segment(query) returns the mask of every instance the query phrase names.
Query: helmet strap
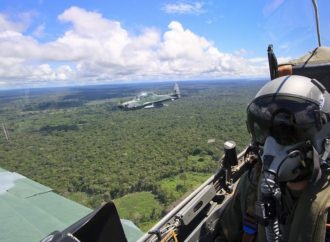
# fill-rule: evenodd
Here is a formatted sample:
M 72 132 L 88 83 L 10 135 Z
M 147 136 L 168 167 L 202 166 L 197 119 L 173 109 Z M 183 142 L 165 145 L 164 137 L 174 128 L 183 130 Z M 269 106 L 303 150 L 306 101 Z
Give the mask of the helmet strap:
M 313 170 L 312 175 L 310 181 L 314 184 L 316 184 L 319 180 L 320 179 L 322 174 L 320 166 L 320 158 L 318 153 L 316 149 L 312 145 L 313 151 Z

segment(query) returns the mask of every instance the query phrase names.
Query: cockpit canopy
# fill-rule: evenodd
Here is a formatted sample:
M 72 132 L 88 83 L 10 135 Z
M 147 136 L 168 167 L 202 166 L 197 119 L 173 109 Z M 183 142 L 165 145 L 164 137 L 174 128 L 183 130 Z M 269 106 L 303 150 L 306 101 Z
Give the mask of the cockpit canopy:
M 134 98 L 137 100 L 139 100 L 147 98 L 155 95 L 155 93 L 151 92 L 143 92 L 141 93 Z

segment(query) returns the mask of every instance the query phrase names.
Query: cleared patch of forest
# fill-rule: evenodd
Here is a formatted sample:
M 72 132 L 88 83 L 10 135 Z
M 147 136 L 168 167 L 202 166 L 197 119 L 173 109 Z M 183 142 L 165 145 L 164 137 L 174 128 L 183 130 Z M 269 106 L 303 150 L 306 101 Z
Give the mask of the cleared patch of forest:
M 123 218 L 130 219 L 146 228 L 151 225 L 149 221 L 157 221 L 176 200 L 193 189 L 217 169 L 219 159 L 223 153 L 223 143 L 227 140 L 234 140 L 237 144 L 237 151 L 241 150 L 248 144 L 250 139 L 245 126 L 246 106 L 264 82 L 257 81 L 238 81 L 216 82 L 185 82 L 179 83 L 182 95 L 182 99 L 171 102 L 166 107 L 154 109 L 144 109 L 126 112 L 117 109 L 116 105 L 122 100 L 128 99 L 141 91 L 154 91 L 158 93 L 169 93 L 174 83 L 132 84 L 50 89 L 34 89 L 27 91 L 0 92 L 0 110 L 9 138 L 9 143 L 0 132 L 0 166 L 11 171 L 15 171 L 52 188 L 60 194 L 90 207 L 98 207 L 102 202 L 112 199 L 120 201 L 127 196 L 138 196 L 145 195 L 151 203 L 141 203 L 138 214 L 128 212 L 131 205 L 124 202 L 118 202 L 119 210 Z M 216 142 L 207 143 L 212 139 Z

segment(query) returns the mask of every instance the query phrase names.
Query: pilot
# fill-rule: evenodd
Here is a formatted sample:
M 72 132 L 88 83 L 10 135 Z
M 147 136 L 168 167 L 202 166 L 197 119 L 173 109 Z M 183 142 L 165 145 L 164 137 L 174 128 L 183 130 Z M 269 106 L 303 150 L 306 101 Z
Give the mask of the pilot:
M 330 95 L 321 83 L 313 79 L 301 76 L 292 75 L 277 78 L 263 86 L 247 108 L 247 126 L 252 138 L 250 151 L 256 152 L 249 157 L 254 157 L 257 161 L 253 168 L 242 176 L 232 197 L 226 205 L 220 217 L 218 228 L 219 232 L 214 241 L 287 241 L 291 242 L 330 241 L 330 217 L 328 213 L 330 202 L 329 170 L 330 164 Z

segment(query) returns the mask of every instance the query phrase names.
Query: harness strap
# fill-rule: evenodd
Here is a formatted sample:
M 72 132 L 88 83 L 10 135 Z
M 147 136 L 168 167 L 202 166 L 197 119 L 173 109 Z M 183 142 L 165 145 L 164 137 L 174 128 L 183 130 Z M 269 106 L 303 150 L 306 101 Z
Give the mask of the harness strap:
M 315 185 L 320 179 L 322 174 L 320 166 L 319 158 L 318 153 L 314 147 L 313 145 L 313 170 L 311 178 L 311 182 Z

